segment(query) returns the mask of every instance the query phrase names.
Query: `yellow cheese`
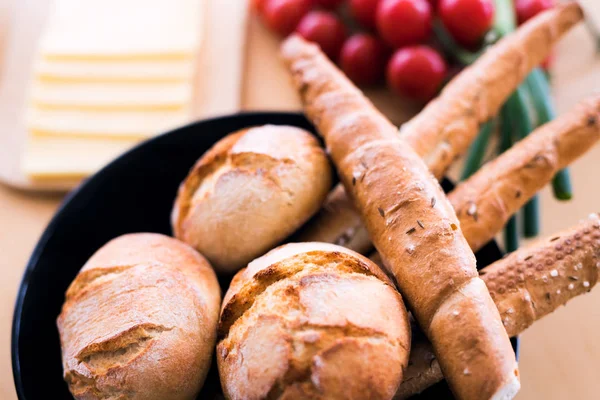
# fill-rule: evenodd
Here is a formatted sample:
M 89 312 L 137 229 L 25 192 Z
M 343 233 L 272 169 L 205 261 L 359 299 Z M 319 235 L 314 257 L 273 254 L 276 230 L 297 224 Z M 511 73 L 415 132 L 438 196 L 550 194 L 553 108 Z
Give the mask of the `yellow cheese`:
M 51 59 L 183 59 L 193 57 L 199 47 L 203 29 L 204 0 L 57 0 L 54 11 L 41 43 L 41 52 L 44 57 Z
M 135 140 L 107 140 L 84 138 L 30 137 L 27 143 L 22 166 L 25 173 L 29 178 L 37 180 L 76 179 L 85 177 L 94 173 L 106 164 L 139 142 Z
M 36 65 L 34 73 L 39 80 L 54 82 L 61 81 L 70 82 L 74 81 L 85 82 L 172 82 L 189 80 L 193 79 L 194 62 L 190 60 L 159 60 L 151 61 L 139 60 L 127 61 L 97 60 L 93 61 L 85 60 L 71 60 L 67 61 L 61 60 L 51 61 L 42 58 Z
M 43 108 L 73 109 L 88 110 L 144 110 L 167 109 L 181 109 L 192 101 L 192 82 L 170 83 L 84 83 L 78 82 L 70 83 L 42 82 L 38 81 L 33 84 L 31 96 L 32 103 Z
M 27 128 L 32 134 L 37 135 L 96 137 L 147 138 L 171 130 L 190 121 L 190 110 L 143 112 L 145 111 L 110 111 L 106 112 L 98 111 L 72 110 L 49 110 L 32 107 L 27 118 Z

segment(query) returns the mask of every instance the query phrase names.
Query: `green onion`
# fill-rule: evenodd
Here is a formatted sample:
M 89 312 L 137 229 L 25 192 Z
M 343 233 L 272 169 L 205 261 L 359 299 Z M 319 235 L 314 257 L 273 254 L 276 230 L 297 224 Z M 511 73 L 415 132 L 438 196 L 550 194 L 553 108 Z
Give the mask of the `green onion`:
M 508 103 L 501 108 L 501 118 L 500 131 L 501 131 L 499 152 L 502 153 L 511 147 L 513 143 L 513 139 L 512 135 L 513 129 L 510 116 L 511 114 Z M 505 227 L 504 231 L 505 251 L 508 253 L 517 249 L 519 244 L 519 240 L 516 216 L 514 214 L 508 221 Z
M 532 132 L 533 128 L 528 105 L 530 101 L 530 94 L 528 86 L 523 84 L 512 94 L 505 105 L 506 113 L 503 117 L 503 124 L 506 120 L 506 124 L 511 127 L 513 132 L 520 141 Z M 536 194 L 524 207 L 523 212 L 524 216 L 523 223 L 523 229 L 525 237 L 531 237 L 536 236 L 539 232 L 540 213 L 539 204 L 539 199 Z
M 532 96 L 531 96 L 538 118 L 538 125 L 542 125 L 554 119 L 556 115 L 555 109 L 552 103 L 549 83 L 543 72 L 538 68 L 531 72 L 526 81 Z M 569 171 L 565 168 L 557 173 L 552 182 L 554 196 L 560 200 L 568 200 L 572 199 L 573 194 Z
M 475 173 L 479 169 L 482 164 L 485 153 L 485 149 L 487 148 L 490 138 L 496 126 L 496 121 L 494 119 L 483 124 L 477 137 L 471 146 L 466 156 L 465 165 L 461 179 L 461 180 L 465 180 Z
M 495 13 L 494 30 L 497 32 L 499 36 L 504 36 L 512 32 L 516 29 L 516 18 L 514 4 L 513 0 L 495 0 Z

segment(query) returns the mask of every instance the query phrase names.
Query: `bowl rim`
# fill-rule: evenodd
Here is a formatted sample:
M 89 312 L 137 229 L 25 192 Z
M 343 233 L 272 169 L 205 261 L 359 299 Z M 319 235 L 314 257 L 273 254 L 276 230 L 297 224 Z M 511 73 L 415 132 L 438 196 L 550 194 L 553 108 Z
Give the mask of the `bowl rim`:
M 56 226 L 62 215 L 74 199 L 81 192 L 96 181 L 116 168 L 120 168 L 122 160 L 129 157 L 134 153 L 140 151 L 145 147 L 162 140 L 167 136 L 174 135 L 207 124 L 219 123 L 234 119 L 254 118 L 258 117 L 267 119 L 271 118 L 278 119 L 305 117 L 303 112 L 287 111 L 266 111 L 244 111 L 197 120 L 157 135 L 139 143 L 111 161 L 95 173 L 85 179 L 65 196 L 56 210 L 37 241 L 33 250 L 27 262 L 20 281 L 15 301 L 11 326 L 11 363 L 14 386 L 18 399 L 25 399 L 24 387 L 22 381 L 18 342 L 21 328 L 21 320 L 25 298 L 28 292 L 29 282 L 49 239 L 55 234 Z M 520 347 L 520 340 L 518 336 L 514 338 L 514 347 L 517 360 L 519 359 Z
M 50 237 L 55 233 L 57 222 L 61 217 L 65 209 L 69 207 L 74 198 L 82 191 L 96 180 L 113 170 L 122 159 L 127 158 L 133 153 L 140 151 L 147 146 L 162 140 L 166 136 L 173 135 L 179 132 L 189 130 L 205 124 L 212 124 L 226 121 L 231 119 L 261 117 L 296 118 L 305 115 L 301 112 L 287 111 L 243 111 L 235 113 L 197 120 L 157 135 L 139 143 L 111 161 L 95 173 L 85 179 L 75 188 L 66 195 L 56 210 L 37 241 L 33 250 L 27 262 L 20 281 L 13 310 L 13 316 L 11 324 L 11 361 L 13 380 L 18 399 L 25 399 L 24 388 L 21 373 L 18 340 L 19 340 L 21 320 L 24 302 L 28 289 L 29 282 L 35 270 L 41 255 Z

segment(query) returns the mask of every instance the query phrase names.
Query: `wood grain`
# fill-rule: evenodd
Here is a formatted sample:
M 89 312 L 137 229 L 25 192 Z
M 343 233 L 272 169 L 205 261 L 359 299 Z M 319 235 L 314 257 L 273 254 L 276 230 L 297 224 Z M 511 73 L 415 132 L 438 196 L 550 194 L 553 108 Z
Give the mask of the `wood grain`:
M 532 326 L 522 337 L 521 365 L 522 389 L 517 398 L 521 400 L 561 400 L 568 399 L 591 400 L 600 397 L 600 344 L 597 339 L 600 329 L 600 289 L 578 299 Z M 0 399 L 16 400 L 10 362 L 10 329 L 15 296 L 25 264 L 39 236 L 58 205 L 61 197 L 36 194 L 27 194 L 0 186 L 0 252 L 2 259 L 0 266 L 0 300 Z M 281 109 L 300 110 L 299 102 L 277 55 L 278 40 L 252 20 L 249 27 L 242 105 L 244 109 L 253 110 Z M 557 64 L 554 70 L 554 96 L 560 113 L 566 111 L 582 98 L 600 89 L 600 58 L 594 56 L 593 45 L 583 27 L 579 27 L 562 41 L 557 50 Z M 600 147 L 596 147 L 571 167 L 575 196 L 571 202 L 561 203 L 553 199 L 551 192 L 547 187 L 542 193 L 542 235 L 548 235 L 572 225 L 591 211 L 600 211 L 600 187 L 597 175 L 600 157 Z M 600 22 L 600 4 L 594 0 L 582 0 L 596 19 Z M 0 0 L 0 14 L 14 1 L 27 2 L 34 1 L 38 4 L 44 0 Z M 0 158 L 5 137 L 11 132 L 0 130 Z M 388 115 L 402 106 L 389 103 Z M 405 117 L 394 118 L 397 124 Z M 378 91 L 379 95 L 385 98 L 385 92 Z M 227 0 L 240 3 L 245 0 Z M 3 41 L 0 28 L 0 46 Z

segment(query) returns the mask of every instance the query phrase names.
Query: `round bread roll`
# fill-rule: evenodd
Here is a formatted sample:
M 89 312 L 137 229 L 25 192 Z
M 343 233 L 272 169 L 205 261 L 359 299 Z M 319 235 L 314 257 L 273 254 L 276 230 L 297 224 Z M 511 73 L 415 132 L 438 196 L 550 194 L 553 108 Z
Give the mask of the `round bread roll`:
M 409 321 L 403 301 L 390 280 L 374 263 L 359 254 L 336 245 L 320 243 L 295 243 L 279 247 L 252 262 L 235 276 L 225 296 L 219 324 L 219 342 L 217 346 L 217 360 L 223 389 L 227 399 L 391 399 L 399 386 L 408 360 L 410 341 Z
M 64 377 L 73 396 L 78 399 L 195 399 L 202 386 L 210 365 L 215 342 L 220 302 L 220 289 L 214 272 L 206 260 L 190 247 L 174 239 L 159 234 L 130 234 L 112 240 L 96 252 L 84 266 L 68 289 L 62 311 L 57 321 L 61 342 Z
M 232 273 L 245 266 L 248 262 L 270 250 L 298 228 L 319 210 L 332 184 L 331 167 L 325 153 L 314 136 L 308 132 L 295 127 L 267 125 L 243 130 L 223 138 L 201 157 L 180 187 L 172 215 L 172 225 L 175 236 L 189 244 L 206 256 L 217 271 Z

